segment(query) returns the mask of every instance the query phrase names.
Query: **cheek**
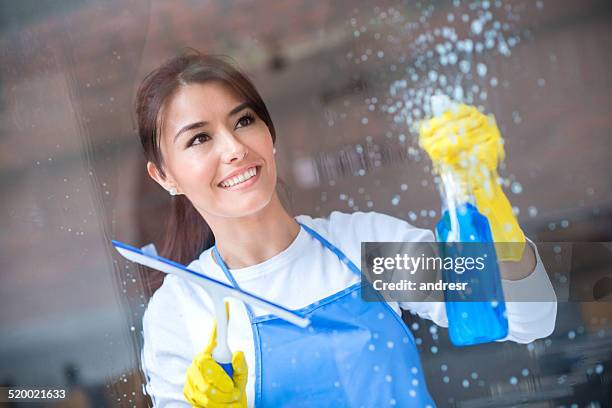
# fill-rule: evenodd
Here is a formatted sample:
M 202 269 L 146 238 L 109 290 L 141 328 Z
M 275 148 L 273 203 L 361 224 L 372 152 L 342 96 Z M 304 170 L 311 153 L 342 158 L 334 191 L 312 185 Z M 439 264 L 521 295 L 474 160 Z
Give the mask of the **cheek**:
M 256 146 L 252 146 L 258 151 L 258 153 L 262 156 L 268 159 L 274 158 L 273 151 L 274 146 L 271 135 L 268 129 L 264 124 L 264 129 L 259 133 L 259 137 L 256 140 Z
M 198 194 L 198 190 L 211 184 L 215 176 L 215 162 L 209 158 L 202 158 L 201 155 L 194 154 L 181 158 L 177 174 L 181 174 L 181 182 L 187 190 L 191 190 L 191 194 Z

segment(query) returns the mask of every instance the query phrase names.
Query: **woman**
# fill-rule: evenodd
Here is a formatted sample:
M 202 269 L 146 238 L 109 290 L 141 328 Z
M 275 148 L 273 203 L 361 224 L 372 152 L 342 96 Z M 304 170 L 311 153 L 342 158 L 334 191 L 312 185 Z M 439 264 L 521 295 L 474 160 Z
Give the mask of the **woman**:
M 313 218 L 303 214 L 294 218 L 284 209 L 276 192 L 275 130 L 266 106 L 250 81 L 224 59 L 191 52 L 168 61 L 146 77 L 139 90 L 137 101 L 138 126 L 150 176 L 174 197 L 169 239 L 163 255 L 189 265 L 189 267 L 309 316 L 313 323 L 309 329 L 299 329 L 238 302 L 230 300 L 229 345 L 234 352 L 234 375 L 231 380 L 209 355 L 214 345 L 212 302 L 200 287 L 169 275 L 151 299 L 143 320 L 145 340 L 142 359 L 149 393 L 157 407 L 166 405 L 296 407 L 305 406 L 370 407 L 395 406 L 434 407 L 427 389 L 413 337 L 401 319 L 400 308 L 408 309 L 443 326 L 447 326 L 444 303 L 406 303 L 364 302 L 359 295 L 359 276 L 360 242 L 365 241 L 434 241 L 434 234 L 392 217 L 373 212 L 347 214 L 334 211 L 328 218 Z M 523 343 L 551 334 L 557 305 L 553 300 L 537 309 L 517 304 L 507 306 L 510 329 L 508 339 Z M 542 281 L 551 286 L 537 253 L 528 245 L 521 260 L 501 270 L 516 290 Z

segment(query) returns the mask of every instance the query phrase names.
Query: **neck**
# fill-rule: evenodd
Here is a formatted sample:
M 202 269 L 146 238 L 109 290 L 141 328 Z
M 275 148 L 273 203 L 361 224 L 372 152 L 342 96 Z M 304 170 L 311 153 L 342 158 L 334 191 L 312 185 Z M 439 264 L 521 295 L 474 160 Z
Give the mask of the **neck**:
M 296 220 L 289 215 L 282 205 L 276 193 L 275 193 L 269 204 L 257 213 L 243 217 L 213 217 L 207 216 L 206 220 L 213 232 L 218 251 L 228 268 L 233 269 L 255 265 L 273 257 L 288 247 L 298 235 L 300 227 Z

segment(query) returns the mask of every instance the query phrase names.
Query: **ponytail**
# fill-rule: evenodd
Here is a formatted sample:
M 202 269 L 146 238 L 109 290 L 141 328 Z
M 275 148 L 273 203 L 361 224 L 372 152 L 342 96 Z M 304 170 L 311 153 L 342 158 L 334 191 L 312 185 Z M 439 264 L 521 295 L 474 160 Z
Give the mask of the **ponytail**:
M 194 207 L 190 201 L 183 195 L 177 195 L 172 198 L 170 209 L 170 214 L 167 220 L 161 248 L 160 255 L 177 262 L 187 265 L 203 251 L 213 246 L 215 242 L 212 231 L 209 226 L 201 215 Z

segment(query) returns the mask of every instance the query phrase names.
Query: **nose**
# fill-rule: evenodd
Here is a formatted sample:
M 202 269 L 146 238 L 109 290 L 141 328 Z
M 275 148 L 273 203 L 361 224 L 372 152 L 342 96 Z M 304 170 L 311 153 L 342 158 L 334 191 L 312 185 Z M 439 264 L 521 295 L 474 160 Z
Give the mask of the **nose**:
M 221 138 L 223 141 L 222 154 L 221 158 L 224 163 L 232 163 L 244 159 L 248 153 L 248 149 L 233 133 L 225 130 L 222 134 Z

